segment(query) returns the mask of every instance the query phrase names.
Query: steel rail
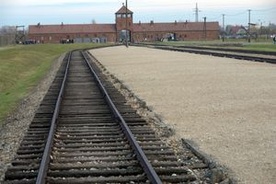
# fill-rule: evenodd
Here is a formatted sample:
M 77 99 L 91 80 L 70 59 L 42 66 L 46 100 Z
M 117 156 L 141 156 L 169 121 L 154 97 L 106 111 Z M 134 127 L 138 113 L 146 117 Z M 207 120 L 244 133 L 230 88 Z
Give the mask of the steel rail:
M 251 55 L 243 55 L 239 54 L 232 52 L 234 53 L 228 52 L 230 53 L 224 52 L 217 52 L 214 48 L 213 50 L 209 50 L 191 49 L 172 47 L 174 48 L 159 48 L 162 49 L 176 51 L 180 52 L 184 52 L 195 53 L 205 55 L 209 55 L 221 57 L 233 58 L 237 59 L 253 61 L 260 62 L 264 62 L 272 64 L 276 64 L 276 60 L 275 58 L 263 57 Z
M 129 128 L 126 123 L 124 119 L 112 101 L 104 86 L 100 80 L 94 69 L 93 69 L 85 55 L 83 51 L 82 53 L 83 57 L 84 57 L 87 64 L 95 78 L 105 98 L 115 117 L 119 122 L 131 145 L 137 155 L 137 157 L 140 163 L 144 169 L 151 183 L 156 184 L 161 184 L 162 182 L 152 166 L 143 151 L 139 144 L 137 142 L 134 136 Z
M 239 49 L 223 48 L 210 47 L 198 46 L 175 46 L 173 47 L 180 48 L 194 49 L 203 50 L 212 50 L 210 51 L 214 50 L 217 51 L 234 52 L 241 53 L 254 54 L 269 55 L 276 56 L 276 52 L 270 51 L 262 51 L 254 50 L 256 51 L 251 50 Z
M 182 48 L 187 49 L 204 50 L 219 51 L 232 52 L 239 53 L 254 54 L 269 55 L 276 56 L 276 52 L 274 51 L 268 51 L 250 50 L 240 49 L 228 48 L 214 47 L 196 46 L 189 46 L 185 45 L 181 46 L 182 45 L 178 46 L 174 45 L 176 46 L 170 46 L 170 47 L 182 49 Z M 167 47 L 170 45 L 160 44 L 141 44 L 144 45 L 148 45 L 160 47 Z
M 42 184 L 46 183 L 46 179 L 47 173 L 48 168 L 50 159 L 50 155 L 52 148 L 53 140 L 56 127 L 56 124 L 58 117 L 60 109 L 60 106 L 64 92 L 65 85 L 69 68 L 71 57 L 72 52 L 70 52 L 67 61 L 66 69 L 64 75 L 64 76 L 60 90 L 55 107 L 54 113 L 52 118 L 51 120 L 51 124 L 50 129 L 47 140 L 44 150 L 38 173 L 37 179 L 36 180 L 36 184 Z

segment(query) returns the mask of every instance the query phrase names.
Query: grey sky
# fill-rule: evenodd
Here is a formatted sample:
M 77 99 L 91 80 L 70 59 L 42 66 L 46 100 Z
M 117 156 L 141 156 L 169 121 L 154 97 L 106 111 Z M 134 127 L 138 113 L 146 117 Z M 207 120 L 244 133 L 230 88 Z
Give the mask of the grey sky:
M 276 4 L 275 0 L 250 0 L 233 0 L 229 1 L 213 0 L 192 0 L 188 1 L 180 0 L 128 0 L 128 8 L 134 12 L 134 22 L 148 22 L 152 20 L 156 22 L 174 22 L 175 20 L 180 21 L 195 21 L 195 7 L 197 2 L 199 10 L 199 21 L 203 21 L 203 17 L 207 17 L 207 21 L 219 21 L 222 25 L 222 14 L 225 14 L 225 24 L 247 25 L 248 21 L 248 10 L 251 9 L 251 22 L 264 25 L 271 23 L 276 23 Z M 0 0 L 0 26 L 7 25 L 25 25 L 36 24 L 39 22 L 42 24 L 59 24 L 63 22 L 66 24 L 81 23 L 91 23 L 93 19 L 98 23 L 115 23 L 115 17 L 114 13 L 121 7 L 125 0 L 56 0 L 14 0 L 10 1 L 4 0 Z

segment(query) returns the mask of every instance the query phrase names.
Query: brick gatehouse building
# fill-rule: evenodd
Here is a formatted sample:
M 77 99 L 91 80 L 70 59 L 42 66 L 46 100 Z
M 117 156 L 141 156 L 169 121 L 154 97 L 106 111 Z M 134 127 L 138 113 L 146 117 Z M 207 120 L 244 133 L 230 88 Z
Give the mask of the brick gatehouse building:
M 219 38 L 219 26 L 218 22 L 177 22 L 177 21 L 169 23 L 156 23 L 152 21 L 148 23 L 133 23 L 133 12 L 128 9 L 123 5 L 115 14 L 115 24 L 64 24 L 62 23 L 58 25 L 43 25 L 39 24 L 35 25 L 30 25 L 29 28 L 28 38 L 41 43 L 59 43 L 63 41 L 73 40 L 75 42 L 120 42 L 125 40 L 127 33 L 129 41 L 134 42 L 150 41 L 175 40 L 214 40 Z

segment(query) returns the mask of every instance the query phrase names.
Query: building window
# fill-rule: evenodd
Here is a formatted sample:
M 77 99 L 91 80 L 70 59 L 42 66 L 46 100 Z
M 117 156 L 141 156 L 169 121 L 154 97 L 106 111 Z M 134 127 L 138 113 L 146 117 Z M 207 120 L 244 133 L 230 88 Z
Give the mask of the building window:
M 117 18 L 121 18 L 121 14 L 117 14 Z

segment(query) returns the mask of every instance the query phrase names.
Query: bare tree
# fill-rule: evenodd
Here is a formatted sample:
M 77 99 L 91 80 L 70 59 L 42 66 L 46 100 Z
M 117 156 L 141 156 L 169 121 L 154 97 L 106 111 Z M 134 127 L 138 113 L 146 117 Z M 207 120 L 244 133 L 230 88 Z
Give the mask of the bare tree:
M 15 44 L 16 31 L 16 27 L 14 26 L 3 26 L 1 27 L 0 28 L 0 46 L 4 46 L 8 45 Z

